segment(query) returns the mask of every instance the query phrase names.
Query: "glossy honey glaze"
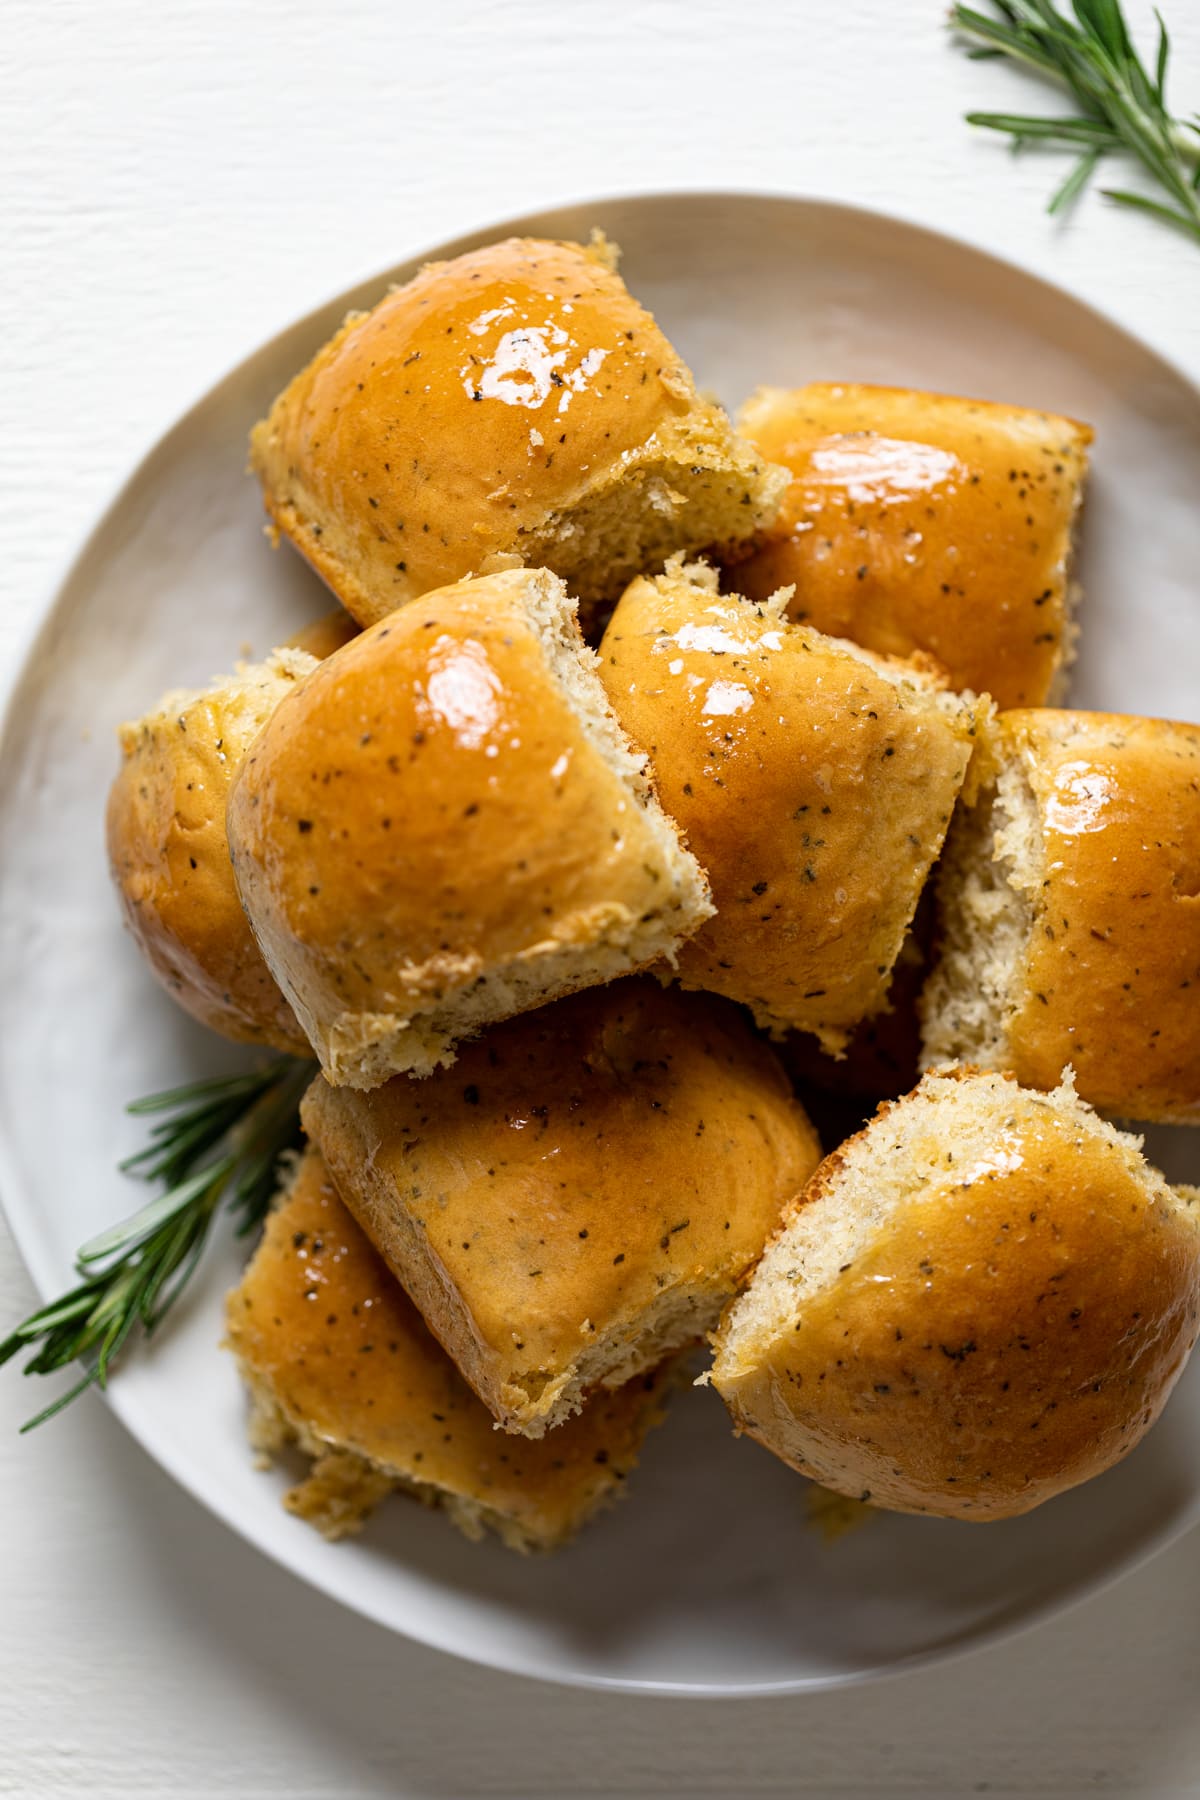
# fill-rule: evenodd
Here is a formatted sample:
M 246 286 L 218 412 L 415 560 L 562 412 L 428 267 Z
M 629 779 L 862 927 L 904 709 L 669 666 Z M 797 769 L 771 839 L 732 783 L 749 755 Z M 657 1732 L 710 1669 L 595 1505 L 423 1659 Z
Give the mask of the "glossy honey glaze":
M 737 585 L 756 599 L 794 582 L 791 616 L 889 655 L 924 650 L 941 662 L 955 686 L 990 693 L 1001 706 L 1035 705 L 1047 700 L 1069 652 L 1067 590 L 1072 524 L 1080 498 L 1091 431 L 1066 418 L 1022 408 L 907 390 L 844 384 L 818 384 L 797 390 L 763 389 L 747 404 L 739 424 L 763 454 L 794 473 L 780 516 L 765 547 L 735 570 Z
M 667 918 L 681 903 L 647 815 L 629 785 L 598 750 L 552 668 L 530 608 L 529 592 L 553 580 L 538 572 L 516 570 L 443 589 L 358 636 L 324 664 L 289 704 L 277 710 L 240 771 L 229 813 L 240 888 L 272 967 L 304 1018 L 341 1012 L 400 1012 L 538 947 L 593 942 L 609 919 L 640 920 L 649 901 Z
M 1040 826 L 1041 879 L 1029 897 L 1033 916 L 1018 1009 L 1008 1025 L 1010 1060 L 1020 1080 L 1039 1087 L 1053 1086 L 1068 1062 L 1075 1070 L 1079 1092 L 1093 1104 L 1123 1116 L 1184 1122 L 1200 1120 L 1200 726 L 1114 715 L 1043 710 L 1007 713 L 998 720 L 1001 744 L 1018 757 L 1035 798 Z
M 599 987 L 508 1022 L 463 1048 L 456 1064 L 419 1083 L 400 1076 L 367 1094 L 315 1084 L 304 1104 L 305 1121 L 350 1204 L 415 1293 L 411 1238 L 418 1235 L 455 1307 L 436 1296 L 445 1341 L 463 1366 L 478 1347 L 493 1374 L 559 1371 L 612 1333 L 615 1361 L 637 1350 L 646 1319 L 675 1292 L 697 1291 L 719 1307 L 758 1252 L 785 1204 L 799 1192 L 820 1159 L 817 1139 L 773 1054 L 725 1002 L 664 988 L 648 977 Z
M 494 552 L 516 550 L 522 536 L 577 499 L 697 404 L 691 376 L 651 317 L 628 294 L 604 248 L 514 239 L 426 268 L 367 313 L 351 319 L 285 391 L 252 437 L 252 456 L 273 515 L 361 620 L 369 624 L 412 596 L 457 580 Z
M 993 1119 L 985 1131 L 964 1105 L 961 1135 L 943 1107 L 929 1112 L 929 1143 L 897 1133 L 896 1164 L 913 1174 L 910 1190 L 871 1231 L 834 1279 L 797 1303 L 796 1320 L 716 1378 L 743 1427 L 817 1481 L 890 1507 L 973 1518 L 1017 1514 L 1118 1461 L 1157 1417 L 1195 1339 L 1200 1301 L 1200 1226 L 1138 1159 L 1132 1143 L 1109 1142 L 1091 1121 L 990 1077 L 966 1077 L 964 1101 L 991 1085 Z M 839 1153 L 815 1175 L 803 1203 L 816 1230 L 824 1207 L 836 1231 L 843 1202 L 837 1198 Z M 885 1113 L 869 1129 L 883 1154 L 891 1125 Z
M 266 1384 L 291 1423 L 333 1447 L 349 1449 L 405 1480 L 477 1501 L 514 1519 L 530 1533 L 552 1539 L 566 1531 L 634 1464 L 642 1435 L 658 1411 L 656 1378 L 598 1399 L 544 1442 L 534 1443 L 497 1432 L 491 1415 L 469 1388 L 340 1200 L 318 1152 L 309 1149 L 289 1193 L 268 1219 L 263 1240 L 247 1273 L 227 1303 L 228 1341 L 249 1373 Z
M 681 978 L 749 1005 L 762 1022 L 836 1035 L 879 1006 L 928 870 L 938 852 L 970 757 L 976 720 L 969 706 L 940 706 L 934 688 L 916 671 L 883 672 L 844 646 L 782 619 L 776 610 L 717 595 L 705 580 L 678 573 L 633 583 L 618 606 L 600 648 L 600 670 L 617 717 L 649 755 L 662 799 L 709 875 L 718 912 L 679 952 Z

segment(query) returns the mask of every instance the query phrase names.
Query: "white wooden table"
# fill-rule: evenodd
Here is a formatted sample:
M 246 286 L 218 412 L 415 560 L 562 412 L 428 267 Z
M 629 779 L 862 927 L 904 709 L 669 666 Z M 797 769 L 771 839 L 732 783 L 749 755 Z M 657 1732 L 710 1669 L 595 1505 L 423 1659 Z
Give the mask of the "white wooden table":
M 968 105 L 1034 110 L 1018 79 L 1001 65 L 970 63 L 948 47 L 935 0 L 491 0 L 258 0 L 8 2 L 0 147 L 5 232 L 0 308 L 5 428 L 0 434 L 4 529 L 0 664 L 11 656 L 63 558 L 130 463 L 178 411 L 255 342 L 329 293 L 417 248 L 494 218 L 587 195 L 683 186 L 791 189 L 876 204 L 966 235 L 1092 297 L 1182 361 L 1200 370 L 1200 251 L 1091 197 L 1065 227 L 1047 221 L 1040 206 L 1059 166 L 1011 156 L 959 122 Z M 269 1566 L 170 1484 L 92 1398 L 31 1440 L 14 1436 L 32 1395 L 13 1372 L 0 1375 L 0 1790 L 20 1798 L 186 1796 L 722 1795 L 953 1796 L 1200 1795 L 1200 1538 L 1193 1537 L 1062 1620 L 953 1666 L 837 1696 L 724 1704 L 641 1700 L 550 1689 L 474 1669 L 383 1635 Z M 1200 106 L 1200 9 L 1194 0 L 1163 0 L 1176 36 L 1176 97 Z M 15 1320 L 33 1297 L 10 1243 L 0 1235 L 0 1321 Z

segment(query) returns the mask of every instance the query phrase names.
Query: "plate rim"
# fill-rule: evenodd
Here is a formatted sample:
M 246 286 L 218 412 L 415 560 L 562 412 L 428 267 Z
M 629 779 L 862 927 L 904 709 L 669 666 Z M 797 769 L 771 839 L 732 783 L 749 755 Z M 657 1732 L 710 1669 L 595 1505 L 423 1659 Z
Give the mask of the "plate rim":
M 0 667 L 0 757 L 8 746 L 15 707 L 65 594 L 82 575 L 96 543 L 155 461 L 209 403 L 280 339 L 304 328 L 359 289 L 385 285 L 402 265 L 458 255 L 485 238 L 527 234 L 553 214 L 634 204 L 647 209 L 681 203 L 769 202 L 921 234 L 944 250 L 962 251 L 1071 304 L 1157 362 L 1200 405 L 1200 371 L 1194 372 L 1129 321 L 1073 287 L 998 251 L 969 234 L 947 231 L 916 212 L 878 207 L 786 187 L 716 187 L 706 184 L 568 198 L 501 220 L 476 224 L 445 240 L 398 257 L 382 270 L 350 280 L 258 340 L 160 427 L 69 546 Z M 118 1379 L 109 1390 L 94 1390 L 140 1450 L 168 1475 L 181 1491 L 274 1564 L 371 1624 L 416 1644 L 472 1664 L 556 1686 L 647 1696 L 730 1700 L 826 1692 L 866 1685 L 946 1663 L 1019 1637 L 1128 1578 L 1200 1523 L 1200 1488 L 1186 1508 L 1101 1573 L 1087 1575 L 1006 1617 L 885 1663 L 859 1669 L 740 1684 L 625 1677 L 589 1671 L 547 1670 L 527 1657 L 452 1643 L 422 1620 L 414 1627 L 386 1615 L 369 1594 L 353 1598 L 290 1550 L 287 1534 L 273 1538 L 264 1525 L 226 1509 L 219 1486 L 182 1469 L 174 1450 L 144 1437 L 135 1401 L 124 1396 Z M 33 1287 L 43 1304 L 62 1279 L 25 1225 L 35 1210 L 0 1132 L 0 1210 Z

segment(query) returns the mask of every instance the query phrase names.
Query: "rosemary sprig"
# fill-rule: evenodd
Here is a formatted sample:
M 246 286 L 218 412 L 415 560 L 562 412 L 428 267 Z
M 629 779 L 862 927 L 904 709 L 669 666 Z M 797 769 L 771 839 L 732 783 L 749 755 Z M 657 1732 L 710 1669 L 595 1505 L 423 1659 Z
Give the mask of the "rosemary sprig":
M 0 1342 L 0 1365 L 32 1346 L 38 1346 L 23 1372 L 47 1375 L 82 1360 L 86 1371 L 76 1383 L 21 1428 L 26 1432 L 52 1417 L 93 1384 L 104 1388 L 115 1359 L 137 1327 L 149 1336 L 184 1290 L 203 1252 L 215 1214 L 226 1200 L 243 1236 L 262 1220 L 272 1199 L 280 1156 L 301 1141 L 297 1104 L 314 1071 L 311 1064 L 286 1057 L 255 1073 L 189 1084 L 133 1102 L 127 1110 L 138 1117 L 159 1115 L 145 1148 L 126 1159 L 120 1169 L 147 1181 L 164 1181 L 165 1190 L 125 1221 L 99 1234 L 80 1249 L 75 1262 L 81 1281 L 58 1299 L 38 1309 Z
M 1168 222 L 1200 243 L 1200 113 L 1181 120 L 1168 111 L 1166 92 L 1171 40 L 1158 12 L 1158 44 L 1152 73 L 1135 49 L 1119 0 L 1072 0 L 1072 16 L 1059 11 L 1055 0 L 990 0 L 990 15 L 962 3 L 951 6 L 950 24 L 973 45 L 972 56 L 1009 56 L 1067 89 L 1079 109 L 1076 116 L 1050 117 L 984 112 L 967 113 L 967 122 L 1009 135 L 1016 149 L 1032 144 L 1073 153 L 1077 160 L 1049 203 L 1049 212 L 1057 212 L 1074 200 L 1103 158 L 1122 151 L 1133 156 L 1162 191 L 1163 200 L 1116 187 L 1102 190 L 1110 200 Z

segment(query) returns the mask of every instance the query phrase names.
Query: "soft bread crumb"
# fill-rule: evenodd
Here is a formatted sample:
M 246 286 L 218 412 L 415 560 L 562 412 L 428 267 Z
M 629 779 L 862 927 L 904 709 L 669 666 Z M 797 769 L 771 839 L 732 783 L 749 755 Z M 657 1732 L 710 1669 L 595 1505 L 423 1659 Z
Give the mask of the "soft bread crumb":
M 1048 706 L 1057 707 L 1065 704 L 1080 641 L 1079 615 L 1083 599 L 1083 584 L 1072 572 L 1076 566 L 1086 490 L 1086 480 L 1081 480 L 1074 485 L 1071 515 L 1064 557 L 1053 573 L 1063 584 L 1063 613 L 1058 661 L 1046 700 Z
M 1061 641 L 1061 659 L 1053 677 L 1046 703 L 1051 708 L 1065 705 L 1070 687 L 1072 673 L 1077 656 L 1081 632 L 1079 614 L 1083 598 L 1082 584 L 1077 579 L 1068 579 L 1064 587 L 1064 610 Z M 1080 508 L 1077 500 L 1076 513 Z
M 399 1471 L 389 1470 L 351 1450 L 323 1442 L 302 1421 L 289 1419 L 270 1386 L 241 1360 L 241 1372 L 251 1400 L 247 1431 L 259 1469 L 267 1469 L 282 1452 L 294 1447 L 311 1460 L 309 1472 L 285 1493 L 283 1504 L 289 1512 L 308 1523 L 331 1542 L 358 1534 L 384 1499 L 394 1493 L 404 1494 L 425 1506 L 442 1510 L 452 1524 L 472 1542 L 481 1541 L 490 1530 L 512 1549 L 525 1554 L 552 1547 L 522 1529 L 518 1521 L 477 1501 Z M 600 1505 L 612 1503 L 610 1495 Z
M 614 1329 L 590 1336 L 588 1349 L 555 1375 L 531 1369 L 505 1385 L 502 1393 L 515 1427 L 525 1436 L 536 1440 L 582 1411 L 590 1392 L 599 1387 L 615 1390 L 656 1367 L 702 1343 L 718 1322 L 725 1297 L 712 1291 L 711 1281 L 693 1286 L 684 1282 L 672 1288 L 623 1330 Z
M 1009 1071 L 1030 1087 L 1050 1088 L 1070 1060 L 1084 1098 L 1110 1116 L 1178 1124 L 1200 1120 L 1200 1015 L 1192 994 L 1200 947 L 1195 847 L 1200 838 L 1200 728 L 1178 722 L 1054 709 L 1020 709 L 999 717 L 993 770 L 983 804 L 956 829 L 940 889 L 942 956 L 923 1003 L 926 1066 L 962 1057 Z
M 593 487 L 568 511 L 554 512 L 521 539 L 521 554 L 528 565 L 548 564 L 561 574 L 588 609 L 615 599 L 636 573 L 661 571 L 683 541 L 688 550 L 722 551 L 764 528 L 774 518 L 788 483 L 787 471 L 766 463 L 733 433 L 720 409 L 700 409 L 686 374 L 680 374 L 675 391 L 680 403 L 693 406 L 682 422 L 659 433 Z
M 265 1471 L 283 1454 L 293 1448 L 311 1460 L 309 1471 L 283 1495 L 284 1508 L 334 1542 L 359 1534 L 384 1499 L 399 1493 L 440 1512 L 472 1543 L 493 1535 L 509 1549 L 524 1555 L 544 1554 L 562 1547 L 580 1526 L 611 1508 L 625 1493 L 624 1478 L 636 1460 L 622 1452 L 612 1478 L 582 1499 L 579 1512 L 562 1536 L 549 1537 L 523 1525 L 520 1519 L 479 1499 L 384 1466 L 348 1448 L 322 1441 L 302 1420 L 289 1418 L 270 1385 L 239 1357 L 239 1366 L 251 1402 L 246 1431 L 259 1469 Z M 686 1367 L 682 1359 L 659 1375 L 656 1399 L 646 1406 L 645 1430 L 661 1422 L 670 1391 L 684 1383 Z
M 1037 801 L 1020 758 L 1010 758 L 1000 766 L 993 784 L 973 808 L 959 810 L 951 829 L 937 888 L 942 951 L 920 1001 L 923 1036 L 922 1066 L 927 1068 L 962 1059 L 990 1068 L 1003 1068 L 1008 1057 L 1007 1028 L 1021 1001 L 1028 944 L 1034 924 L 1035 899 L 1044 883 L 1044 856 Z
M 586 616 L 613 602 L 629 580 L 679 547 L 746 549 L 774 519 L 790 477 L 737 435 L 724 409 L 700 397 L 689 369 L 616 274 L 617 247 L 596 232 L 589 245 L 512 238 L 427 267 L 387 296 L 366 320 L 347 324 L 292 381 L 251 435 L 251 457 L 270 515 L 363 624 L 375 623 L 397 606 L 478 570 L 491 551 L 515 551 L 529 567 L 549 566 L 569 580 Z M 558 332 L 552 368 L 513 384 L 511 356 L 520 356 L 523 330 Z M 425 527 L 419 547 L 402 525 L 420 506 Z M 421 457 L 391 460 L 398 439 L 422 445 Z M 478 306 L 462 343 L 460 307 Z M 419 355 L 421 381 L 401 373 Z
M 619 1391 L 593 1394 L 585 1416 L 544 1447 L 512 1445 L 432 1336 L 412 1301 L 381 1262 L 343 1204 L 318 1151 L 287 1159 L 260 1244 L 239 1285 L 227 1298 L 225 1346 L 236 1359 L 250 1398 L 248 1429 L 260 1468 L 294 1447 L 312 1466 L 284 1498 L 288 1509 L 333 1539 L 356 1532 L 383 1498 L 397 1491 L 443 1511 L 471 1539 L 490 1531 L 517 1550 L 551 1550 L 568 1541 L 596 1512 L 624 1493 L 647 1432 L 662 1421 L 669 1393 L 683 1378 L 682 1364 L 669 1360 Z
M 122 724 L 117 731 L 123 754 L 131 755 L 144 735 L 164 720 L 176 718 L 211 696 L 219 696 L 222 712 L 246 738 L 253 735 L 261 728 L 285 694 L 319 665 L 316 658 L 295 647 L 280 647 L 259 663 L 239 662 L 234 675 L 225 674 L 214 677 L 207 684 L 191 689 L 170 689 L 142 719 Z
M 484 1042 L 466 1047 L 459 1068 L 422 1086 L 399 1078 L 368 1095 L 315 1080 L 302 1104 L 302 1121 L 351 1211 L 477 1395 L 508 1432 L 539 1439 L 563 1426 L 594 1388 L 619 1389 L 710 1329 L 790 1200 L 818 1164 L 820 1146 L 779 1065 L 731 1008 L 640 981 L 596 990 L 491 1031 Z
M 358 1533 L 381 1501 L 402 1484 L 351 1451 L 327 1449 L 316 1457 L 306 1478 L 288 1491 L 284 1498 L 284 1506 L 288 1511 L 312 1524 L 329 1540 L 336 1541 Z M 420 1494 L 410 1488 L 425 1504 L 435 1504 L 433 1496 Z
M 1138 1444 L 1163 1408 L 1195 1342 L 1200 1321 L 1200 1224 L 1192 1202 L 1142 1159 L 1141 1140 L 1107 1123 L 1079 1098 L 1069 1075 L 1051 1092 L 1022 1088 L 1011 1076 L 960 1066 L 927 1076 L 909 1096 L 882 1108 L 865 1130 L 827 1158 L 786 1217 L 743 1296 L 730 1307 L 717 1338 L 712 1380 L 739 1427 L 800 1473 L 838 1492 L 888 1509 L 979 1521 L 1017 1516 L 1115 1465 Z
M 865 1129 L 824 1164 L 769 1243 L 747 1289 L 734 1301 L 722 1330 L 722 1378 L 732 1378 L 758 1361 L 772 1341 L 797 1328 L 805 1305 L 830 1286 L 875 1241 L 894 1212 L 953 1169 L 962 1180 L 972 1168 L 1002 1167 L 1003 1145 L 997 1126 L 1011 1095 L 1019 1094 L 1023 1104 L 1068 1118 L 1081 1133 L 1121 1151 L 1127 1168 L 1151 1197 L 1178 1211 L 1184 1204 L 1159 1173 L 1141 1159 L 1142 1139 L 1105 1122 L 1077 1097 L 1070 1069 L 1050 1094 L 1023 1090 L 1002 1074 L 974 1072 L 965 1084 L 954 1071 L 929 1074 L 905 1100 L 884 1105 Z M 836 1207 L 827 1203 L 836 1192 Z M 805 1204 L 823 1198 L 827 1204 Z
M 593 227 L 590 233 L 586 251 L 590 257 L 613 273 L 617 273 L 622 254 L 620 245 L 608 238 L 601 228 Z
M 622 904 L 598 905 L 560 920 L 506 964 L 486 968 L 478 957 L 446 955 L 407 976 L 414 1004 L 407 1013 L 349 1011 L 332 1022 L 322 1060 L 333 1084 L 369 1090 L 399 1071 L 422 1077 L 455 1062 L 455 1045 L 490 1022 L 506 1019 L 555 999 L 674 958 L 679 945 L 715 912 L 706 878 L 657 799 L 645 772 L 646 757 L 635 750 L 617 721 L 596 671 L 598 659 L 579 637 L 574 604 L 563 582 L 546 570 L 528 571 L 517 589 L 551 675 L 576 716 L 592 748 L 607 763 L 651 829 L 660 863 L 647 871 L 647 905 L 636 915 Z M 422 987 L 446 996 L 422 1005 Z
M 601 1329 L 593 1328 L 568 1358 L 552 1368 L 520 1367 L 500 1380 L 492 1408 L 508 1430 L 537 1441 L 581 1412 L 596 1389 L 617 1390 L 703 1341 L 716 1324 L 736 1281 L 731 1271 L 702 1265 L 668 1285 L 659 1295 Z M 354 1211 L 377 1245 L 388 1240 L 388 1262 L 403 1273 L 405 1285 L 452 1354 L 463 1375 L 479 1393 L 488 1388 L 488 1358 L 479 1342 L 468 1302 L 446 1275 L 425 1231 L 405 1208 L 395 1205 L 389 1177 L 374 1157 L 363 1157 L 359 1142 L 348 1149 L 356 1164 Z M 316 1082 L 306 1102 L 305 1124 L 332 1163 L 337 1157 L 331 1117 L 338 1110 L 323 1082 Z M 812 1134 L 811 1169 L 819 1152 Z
M 650 752 L 662 796 L 708 870 L 720 916 L 683 948 L 678 969 L 683 985 L 722 993 L 750 1009 L 759 1027 L 775 1034 L 802 1029 L 838 1058 L 860 1020 L 886 1007 L 889 978 L 960 791 L 970 782 L 977 749 L 991 727 L 991 700 L 949 690 L 943 672 L 925 656 L 899 662 L 786 620 L 787 586 L 760 602 L 719 592 L 717 570 L 676 553 L 659 577 L 642 577 L 625 592 L 602 642 L 602 676 L 624 724 Z

